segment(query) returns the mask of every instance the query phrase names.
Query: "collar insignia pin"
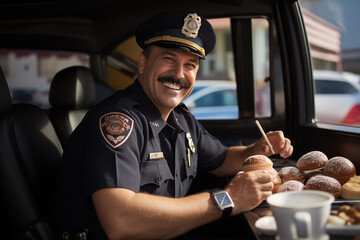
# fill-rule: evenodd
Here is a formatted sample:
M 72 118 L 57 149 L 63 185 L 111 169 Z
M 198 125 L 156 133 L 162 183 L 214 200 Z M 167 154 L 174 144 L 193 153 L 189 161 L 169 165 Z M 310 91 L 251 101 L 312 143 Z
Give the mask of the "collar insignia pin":
M 195 147 L 194 143 L 192 139 L 192 137 L 189 131 L 187 134 L 186 132 L 186 136 L 188 143 L 189 147 L 193 154 L 194 152 L 195 154 Z

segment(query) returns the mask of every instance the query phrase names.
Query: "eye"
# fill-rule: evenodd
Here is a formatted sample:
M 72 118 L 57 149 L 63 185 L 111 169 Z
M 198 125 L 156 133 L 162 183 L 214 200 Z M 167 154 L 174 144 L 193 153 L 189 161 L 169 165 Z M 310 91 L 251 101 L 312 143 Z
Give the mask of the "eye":
M 192 63 L 186 63 L 185 66 L 189 69 L 195 69 L 196 67 L 196 65 Z
M 173 57 L 169 56 L 165 56 L 162 58 L 166 61 L 170 62 L 174 61 Z

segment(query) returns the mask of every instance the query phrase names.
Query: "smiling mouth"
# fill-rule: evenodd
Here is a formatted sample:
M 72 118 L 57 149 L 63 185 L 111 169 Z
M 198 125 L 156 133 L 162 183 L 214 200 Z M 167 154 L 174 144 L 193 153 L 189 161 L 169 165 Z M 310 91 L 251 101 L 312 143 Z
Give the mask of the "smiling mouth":
M 165 82 L 163 82 L 163 85 L 169 88 L 176 90 L 180 90 L 181 88 L 181 87 L 173 83 Z
M 190 84 L 185 81 L 186 80 L 180 79 L 176 79 L 170 76 L 161 76 L 163 77 L 159 77 L 158 80 L 160 82 L 166 87 L 171 89 L 179 91 L 180 90 L 183 88 L 187 89 L 188 88 L 190 87 Z

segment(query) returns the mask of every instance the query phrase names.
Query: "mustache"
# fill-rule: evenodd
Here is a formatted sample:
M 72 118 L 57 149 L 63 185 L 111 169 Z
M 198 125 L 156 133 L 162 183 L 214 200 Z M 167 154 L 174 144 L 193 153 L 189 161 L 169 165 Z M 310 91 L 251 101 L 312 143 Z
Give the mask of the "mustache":
M 162 83 L 164 82 L 168 82 L 182 86 L 180 87 L 182 88 L 189 88 L 190 86 L 190 84 L 183 79 L 177 79 L 171 76 L 161 76 L 160 78 L 159 76 L 157 80 Z

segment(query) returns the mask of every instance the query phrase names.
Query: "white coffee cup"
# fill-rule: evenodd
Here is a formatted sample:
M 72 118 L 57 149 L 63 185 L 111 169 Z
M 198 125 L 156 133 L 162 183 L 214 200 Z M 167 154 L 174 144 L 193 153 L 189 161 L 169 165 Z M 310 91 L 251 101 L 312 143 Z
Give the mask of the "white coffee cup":
M 277 236 L 281 240 L 309 239 L 314 240 L 321 240 L 329 239 L 329 235 L 326 234 L 326 226 L 331 209 L 331 204 L 334 200 L 334 196 L 326 192 L 309 190 L 305 190 L 301 191 L 295 191 L 278 193 L 274 194 L 267 198 L 267 201 L 271 209 L 276 222 L 278 231 Z

